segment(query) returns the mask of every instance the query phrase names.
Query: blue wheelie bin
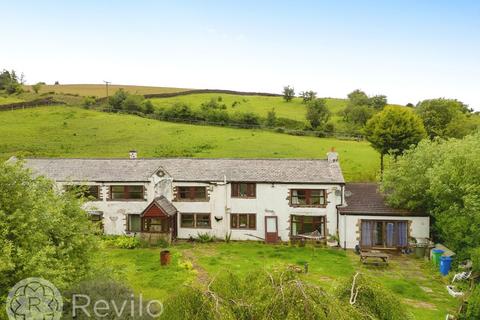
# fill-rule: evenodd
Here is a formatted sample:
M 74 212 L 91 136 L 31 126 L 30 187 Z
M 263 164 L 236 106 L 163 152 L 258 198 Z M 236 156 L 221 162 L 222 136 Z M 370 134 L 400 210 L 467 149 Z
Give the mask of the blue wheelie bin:
M 447 276 L 451 268 L 451 266 L 452 258 L 448 256 L 442 256 L 440 259 L 440 271 L 443 276 Z

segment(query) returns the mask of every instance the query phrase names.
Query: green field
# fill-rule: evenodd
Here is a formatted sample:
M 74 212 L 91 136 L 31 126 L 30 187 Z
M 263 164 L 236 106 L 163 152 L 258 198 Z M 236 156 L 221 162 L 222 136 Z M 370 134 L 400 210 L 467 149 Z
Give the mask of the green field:
M 159 248 L 137 249 L 132 250 L 104 248 L 97 259 L 104 265 L 103 270 L 112 269 L 133 288 L 136 293 L 141 293 L 148 299 L 159 299 L 163 300 L 176 291 L 179 286 L 194 282 L 206 285 L 213 279 L 227 270 L 236 274 L 243 275 L 252 272 L 260 272 L 293 265 L 303 267 L 305 262 L 309 264 L 309 272 L 300 276 L 306 280 L 330 291 L 334 290 L 339 281 L 351 276 L 357 271 L 372 276 L 396 294 L 417 320 L 443 319 L 447 312 L 452 312 L 457 304 L 457 300 L 449 296 L 445 288 L 446 280 L 426 262 L 409 256 L 393 256 L 388 267 L 368 265 L 363 265 L 352 251 L 345 251 L 336 249 L 316 248 L 312 246 L 296 247 L 285 245 L 269 245 L 253 242 L 232 242 L 234 243 L 192 244 L 182 243 L 169 248 L 173 256 L 171 266 L 161 267 L 159 263 Z
M 106 88 L 105 84 L 66 84 L 62 85 L 42 85 L 39 94 L 51 92 L 84 96 L 91 96 L 102 97 L 106 96 Z M 135 94 L 140 94 L 142 95 L 147 94 L 168 93 L 189 90 L 187 89 L 164 87 L 142 86 L 126 85 L 109 85 L 109 94 L 112 94 L 119 89 L 122 88 L 126 91 Z M 25 89 L 31 91 L 31 86 L 25 86 Z
M 188 125 L 147 119 L 130 115 L 112 114 L 73 107 L 41 107 L 33 109 L 0 112 L 0 159 L 6 159 L 13 155 L 53 157 L 128 157 L 128 150 L 137 149 L 140 157 L 193 157 L 288 158 L 324 158 L 331 147 L 335 147 L 340 155 L 340 160 L 345 178 L 349 181 L 370 181 L 375 179 L 379 166 L 379 157 L 377 152 L 373 150 L 367 142 L 360 142 L 327 138 L 301 137 L 258 130 Z
M 0 105 L 15 103 L 19 102 L 23 102 L 24 100 L 20 98 L 13 96 L 5 96 L 7 97 L 0 96 Z
M 155 106 L 163 108 L 168 107 L 178 102 L 182 102 L 188 104 L 195 110 L 199 110 L 201 104 L 208 101 L 213 98 L 217 99 L 221 97 L 220 103 L 224 103 L 227 107 L 228 113 L 241 112 L 253 112 L 262 117 L 266 117 L 268 112 L 274 107 L 277 117 L 281 117 L 299 121 L 305 121 L 306 107 L 301 98 L 294 98 L 291 102 L 287 102 L 281 97 L 257 96 L 245 96 L 226 94 L 209 93 L 207 94 L 192 94 L 181 96 L 166 98 L 157 98 L 151 99 Z M 327 99 L 327 105 L 332 113 L 332 120 L 337 120 L 337 114 L 346 107 L 346 100 L 342 99 Z M 234 102 L 237 105 L 233 106 Z

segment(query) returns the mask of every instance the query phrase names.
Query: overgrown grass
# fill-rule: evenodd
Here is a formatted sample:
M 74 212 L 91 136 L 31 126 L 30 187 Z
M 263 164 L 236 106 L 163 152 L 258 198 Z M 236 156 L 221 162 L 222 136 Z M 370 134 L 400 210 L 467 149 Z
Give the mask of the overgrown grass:
M 238 129 L 180 124 L 147 119 L 130 115 L 111 114 L 73 107 L 42 107 L 33 109 L 0 112 L 0 159 L 4 160 L 13 155 L 44 157 L 128 157 L 128 151 L 134 149 L 138 151 L 140 157 L 215 157 L 260 158 L 325 158 L 328 151 L 334 146 L 340 154 L 340 160 L 345 178 L 349 181 L 368 181 L 374 180 L 379 167 L 379 156 L 368 143 L 327 138 L 299 137 L 258 130 Z
M 160 266 L 160 249 L 149 248 L 135 249 L 118 249 L 104 248 L 97 256 L 97 264 L 106 272 L 112 272 L 111 276 L 124 281 L 137 293 L 141 293 L 147 299 L 163 299 L 183 285 L 191 282 L 195 279 L 196 273 L 189 264 L 182 260 L 181 254 L 178 250 L 170 249 L 172 256 L 170 266 Z
M 173 254 L 172 266 L 162 270 L 159 264 L 159 249 L 136 249 L 132 250 L 112 249 L 104 249 L 100 257 L 102 261 L 114 266 L 113 270 L 118 270 L 133 288 L 138 292 L 142 292 L 150 299 L 157 297 L 164 298 L 175 292 L 184 284 L 190 284 L 195 278 L 195 273 L 192 269 L 192 264 L 208 273 L 210 279 L 222 276 L 227 270 L 239 276 L 244 277 L 253 272 L 278 270 L 293 266 L 303 271 L 304 264 L 308 263 L 309 274 L 300 274 L 301 280 L 318 285 L 332 292 L 340 285 L 351 278 L 358 271 L 371 277 L 396 294 L 398 298 L 418 320 L 443 319 L 447 312 L 454 312 L 458 302 L 449 296 L 445 288 L 445 280 L 438 275 L 438 271 L 430 268 L 429 263 L 410 257 L 395 257 L 388 267 L 364 265 L 360 263 L 357 255 L 350 251 L 311 247 L 313 246 L 295 247 L 287 245 L 266 245 L 261 243 L 232 242 L 228 243 L 193 244 L 185 243 L 168 248 Z

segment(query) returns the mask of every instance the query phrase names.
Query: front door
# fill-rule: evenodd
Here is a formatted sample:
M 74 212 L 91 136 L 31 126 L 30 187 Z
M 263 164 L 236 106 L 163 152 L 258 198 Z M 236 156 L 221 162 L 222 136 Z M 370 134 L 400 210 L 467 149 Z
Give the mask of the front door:
M 278 240 L 278 220 L 276 216 L 266 216 L 265 219 L 265 241 L 268 243 L 276 243 Z

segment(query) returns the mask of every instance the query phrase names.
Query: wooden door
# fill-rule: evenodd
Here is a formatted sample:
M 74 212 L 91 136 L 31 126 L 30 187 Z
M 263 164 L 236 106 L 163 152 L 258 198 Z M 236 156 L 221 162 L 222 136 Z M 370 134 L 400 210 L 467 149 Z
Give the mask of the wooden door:
M 278 218 L 275 216 L 266 216 L 265 219 L 265 241 L 268 243 L 276 243 L 278 240 Z

